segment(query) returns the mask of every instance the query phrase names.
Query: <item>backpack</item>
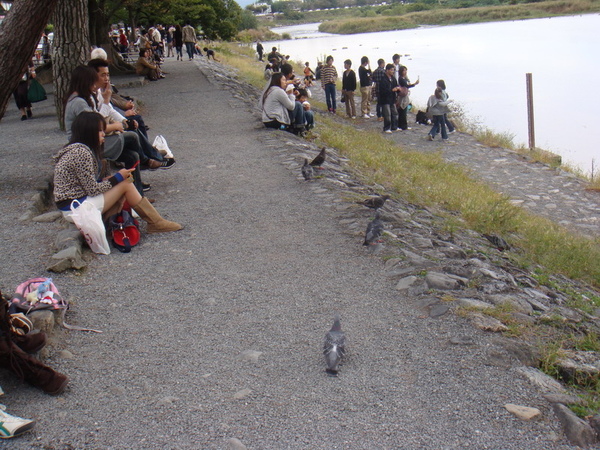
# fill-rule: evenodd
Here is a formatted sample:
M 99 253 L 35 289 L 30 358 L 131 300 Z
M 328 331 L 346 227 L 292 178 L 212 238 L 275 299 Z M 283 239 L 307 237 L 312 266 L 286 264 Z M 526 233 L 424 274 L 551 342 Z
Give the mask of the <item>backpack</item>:
M 9 312 L 12 314 L 20 312 L 27 314 L 33 311 L 37 311 L 47 309 L 61 311 L 62 327 L 69 329 L 83 331 L 91 331 L 101 333 L 101 331 L 70 325 L 65 321 L 65 315 L 69 305 L 67 301 L 61 296 L 58 290 L 52 281 L 52 278 L 37 277 L 28 280 L 18 285 L 13 296 L 10 301 L 10 305 Z

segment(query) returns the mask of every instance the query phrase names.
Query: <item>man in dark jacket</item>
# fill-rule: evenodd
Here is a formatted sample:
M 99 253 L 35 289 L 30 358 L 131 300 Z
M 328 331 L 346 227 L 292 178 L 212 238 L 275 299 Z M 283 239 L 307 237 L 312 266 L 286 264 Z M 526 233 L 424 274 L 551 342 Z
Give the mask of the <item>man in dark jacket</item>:
M 384 119 L 383 132 L 390 134 L 394 131 L 398 130 L 398 113 L 395 104 L 397 92 L 399 90 L 398 83 L 394 75 L 395 69 L 394 64 L 387 64 L 385 68 L 385 75 L 381 80 L 378 87 L 379 101 L 382 107 L 382 112 Z

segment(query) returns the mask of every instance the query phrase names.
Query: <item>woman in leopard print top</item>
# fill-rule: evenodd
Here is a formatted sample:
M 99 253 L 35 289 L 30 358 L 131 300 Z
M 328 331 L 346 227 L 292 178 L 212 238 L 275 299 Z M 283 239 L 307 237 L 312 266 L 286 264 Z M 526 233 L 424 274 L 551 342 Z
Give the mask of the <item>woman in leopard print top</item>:
M 101 156 L 103 152 L 104 132 L 106 125 L 102 116 L 95 112 L 83 111 L 73 121 L 70 143 L 58 152 L 55 157 L 54 192 L 55 201 L 66 220 L 72 221 L 71 203 L 77 199 L 80 203 L 90 202 L 102 213 L 119 211 L 125 199 L 136 211 L 141 217 L 149 223 L 148 232 L 176 231 L 182 228 L 179 224 L 163 219 L 147 200 L 141 196 L 133 184 L 133 173 L 135 168 L 120 170 L 112 176 L 104 179 L 101 178 Z

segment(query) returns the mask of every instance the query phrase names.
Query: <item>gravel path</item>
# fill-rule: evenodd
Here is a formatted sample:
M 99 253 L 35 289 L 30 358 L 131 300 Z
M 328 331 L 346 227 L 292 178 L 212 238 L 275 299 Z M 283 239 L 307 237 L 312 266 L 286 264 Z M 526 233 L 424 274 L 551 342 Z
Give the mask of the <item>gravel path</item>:
M 55 283 L 73 303 L 69 322 L 104 330 L 104 334 L 59 333 L 48 364 L 71 376 L 70 387 L 64 395 L 54 398 L 21 384 L 4 371 L 0 378 L 9 412 L 38 420 L 36 430 L 14 441 L 0 443 L 1 448 L 94 449 L 217 449 L 232 448 L 265 449 L 493 449 L 538 450 L 570 449 L 549 406 L 511 366 L 483 364 L 496 346 L 490 336 L 451 314 L 439 321 L 422 314 L 421 305 L 399 294 L 382 275 L 383 260 L 364 253 L 360 238 L 347 234 L 339 219 L 344 200 L 317 183 L 305 183 L 284 164 L 305 142 L 280 132 L 262 129 L 253 107 L 205 77 L 206 63 L 166 62 L 167 79 L 126 92 L 143 100 L 152 134 L 164 133 L 178 160 L 172 171 L 143 172 L 159 212 L 187 227 L 179 233 L 145 236 L 132 253 L 93 257 L 85 272 L 54 275 Z M 49 174 L 48 158 L 65 140 L 56 127 L 50 104 L 34 108 L 35 120 L 20 122 L 13 104 L 0 125 L 4 163 L 0 169 L 2 243 L 4 262 L 0 268 L 0 286 L 7 292 L 26 278 L 43 274 L 58 224 L 35 224 L 18 222 L 39 181 Z M 337 310 L 348 338 L 349 354 L 337 379 L 326 376 L 320 346 Z M 541 420 L 521 422 L 502 407 L 509 402 L 542 409 Z M 450 345 L 450 338 L 471 338 L 474 345 Z

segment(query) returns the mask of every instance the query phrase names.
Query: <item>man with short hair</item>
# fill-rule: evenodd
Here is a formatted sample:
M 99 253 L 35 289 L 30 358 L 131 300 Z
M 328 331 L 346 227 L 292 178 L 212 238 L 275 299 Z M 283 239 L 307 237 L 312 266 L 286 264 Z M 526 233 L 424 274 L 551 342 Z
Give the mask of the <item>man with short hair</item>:
M 374 81 L 374 86 L 371 91 L 374 92 L 377 98 L 376 109 L 376 114 L 379 121 L 383 121 L 382 112 L 382 106 L 380 100 L 380 96 L 378 95 L 378 91 L 381 81 L 385 75 L 385 63 L 384 59 L 380 58 L 377 62 L 378 62 L 378 68 L 373 71 L 372 78 L 373 83 Z
M 394 75 L 395 68 L 393 64 L 387 64 L 385 68 L 385 74 L 378 86 L 379 100 L 382 106 L 382 110 L 384 121 L 383 131 L 388 134 L 398 129 L 398 112 L 395 105 L 396 93 L 399 90 L 398 83 Z
M 371 72 L 369 60 L 367 56 L 363 56 L 361 59 L 361 65 L 358 70 L 359 80 L 360 84 L 361 102 L 361 112 L 364 118 L 368 118 L 372 117 L 370 110 L 371 90 L 372 80 L 371 78 L 372 72 Z
M 195 49 L 195 45 L 197 41 L 196 34 L 196 30 L 191 26 L 188 21 L 184 27 L 183 26 L 182 33 L 182 39 L 186 47 L 186 50 L 188 54 L 190 61 L 193 60 Z
M 392 58 L 392 60 L 395 70 L 394 76 L 395 76 L 397 82 L 399 82 L 400 70 L 400 58 L 401 58 L 399 54 L 394 54 Z

